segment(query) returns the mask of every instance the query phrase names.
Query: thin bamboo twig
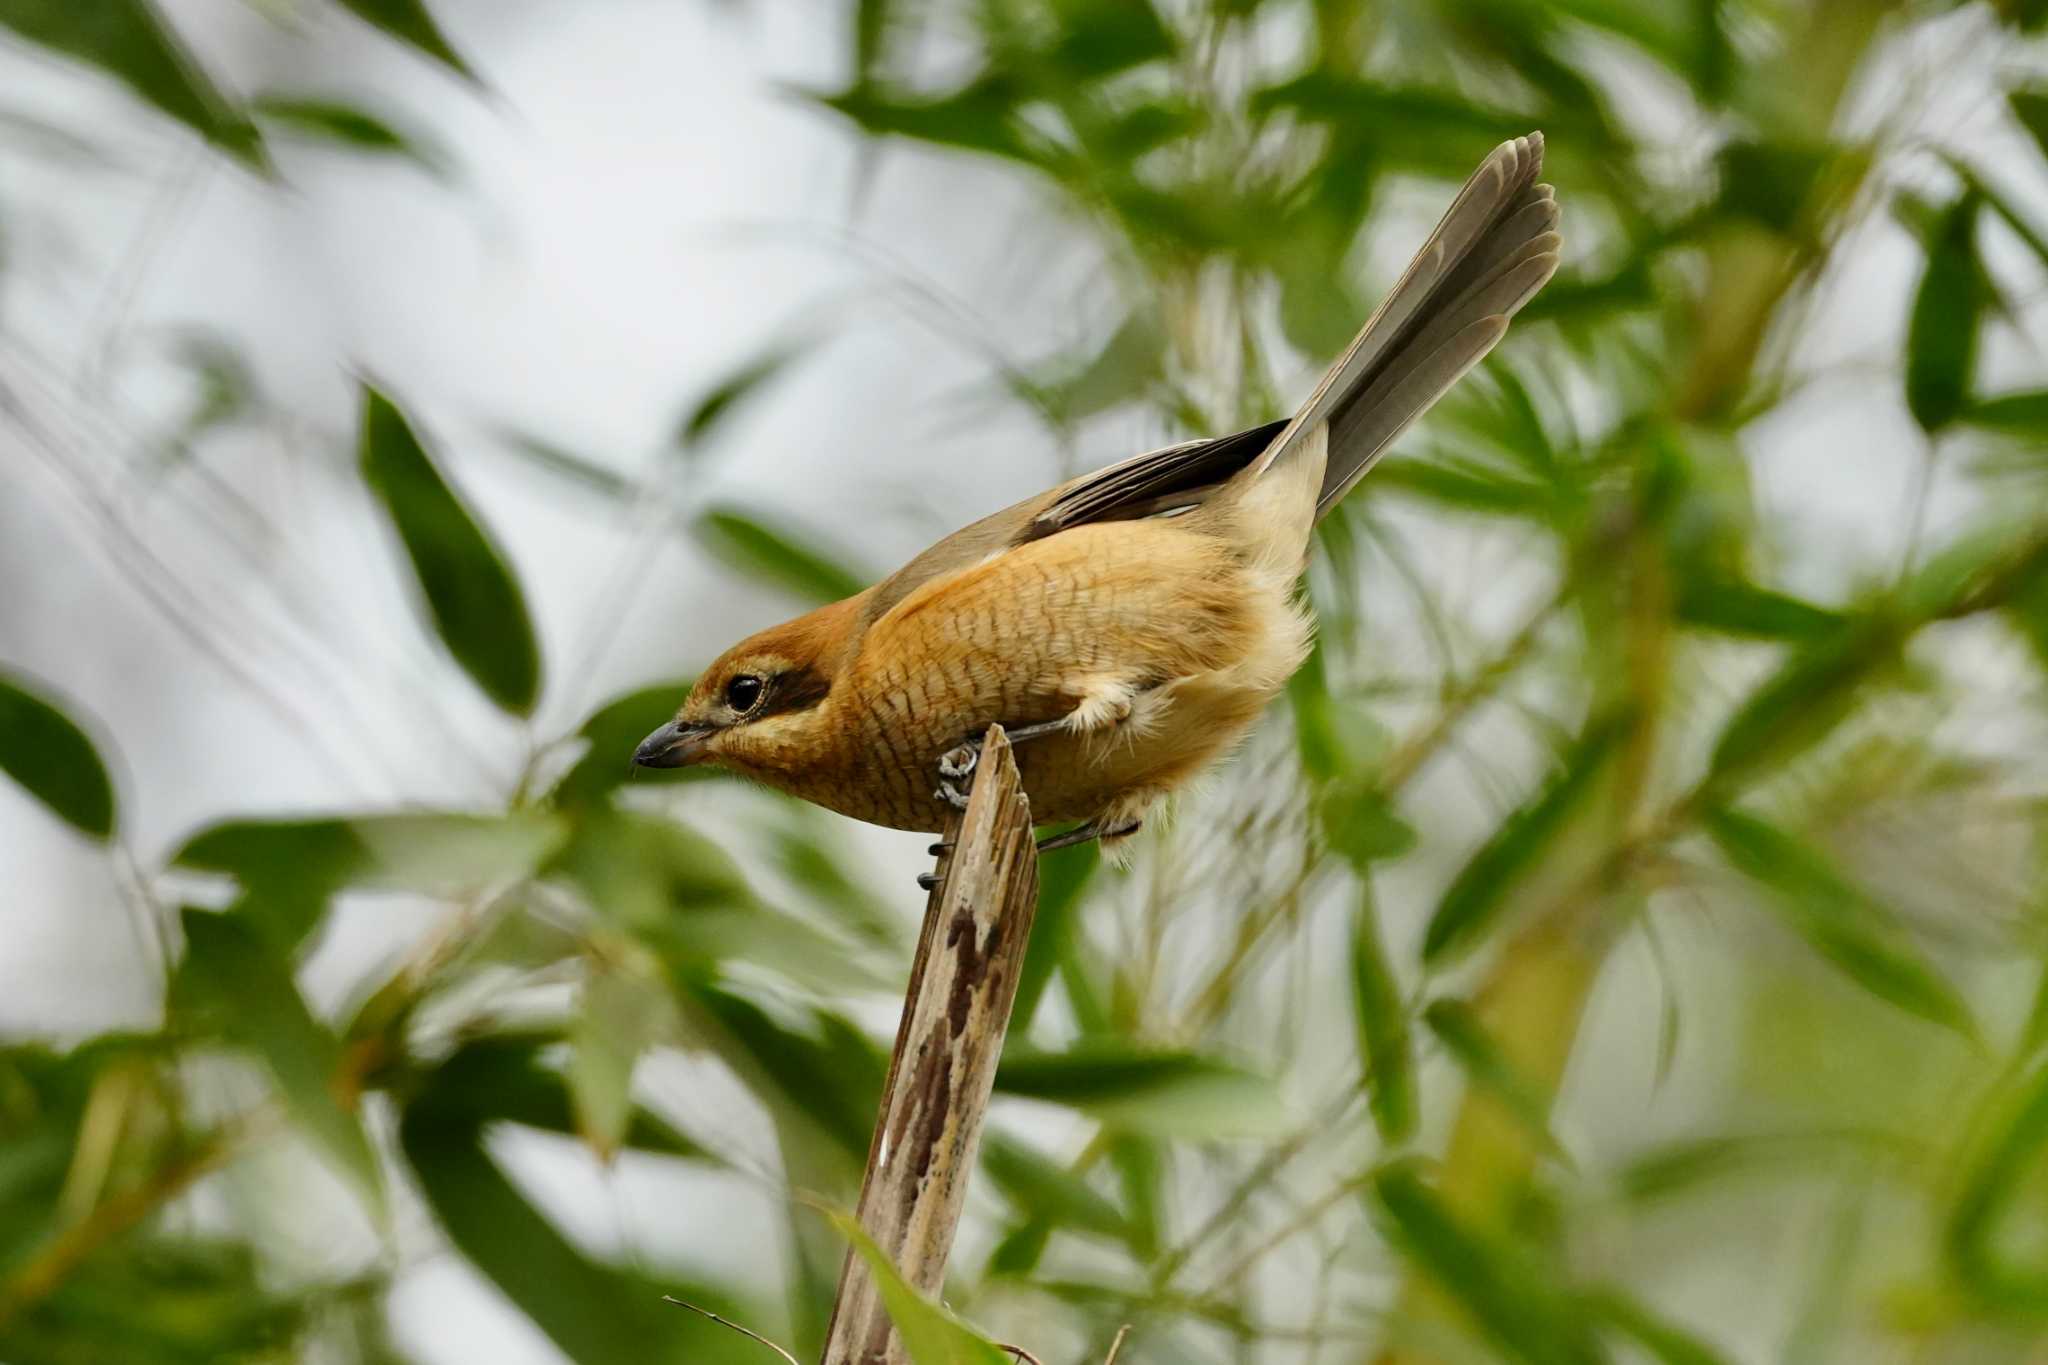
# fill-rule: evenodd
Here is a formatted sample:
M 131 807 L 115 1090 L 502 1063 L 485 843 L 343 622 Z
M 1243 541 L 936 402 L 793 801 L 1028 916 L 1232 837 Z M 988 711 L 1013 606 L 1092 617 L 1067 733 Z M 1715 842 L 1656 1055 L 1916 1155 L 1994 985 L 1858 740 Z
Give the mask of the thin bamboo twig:
M 663 1301 L 682 1307 L 703 1317 L 718 1325 L 725 1327 L 771 1350 L 791 1365 L 799 1365 L 796 1357 L 787 1350 L 769 1339 L 721 1315 L 679 1298 L 664 1294 Z
M 858 1223 L 913 1288 L 930 1297 L 941 1291 L 1013 1005 L 1039 889 L 1032 822 L 1006 735 L 993 725 L 985 737 L 966 812 L 950 819 L 942 837 L 939 878 L 927 905 L 858 1205 Z M 903 1365 L 907 1358 L 864 1260 L 849 1250 L 827 1334 L 824 1365 Z

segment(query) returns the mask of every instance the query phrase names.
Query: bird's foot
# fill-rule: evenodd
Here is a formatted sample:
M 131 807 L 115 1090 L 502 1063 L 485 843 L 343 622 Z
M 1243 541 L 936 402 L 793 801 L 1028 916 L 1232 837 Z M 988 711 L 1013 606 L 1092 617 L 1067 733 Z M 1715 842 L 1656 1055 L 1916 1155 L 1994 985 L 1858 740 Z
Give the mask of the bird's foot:
M 1100 839 L 1117 839 L 1136 833 L 1143 825 L 1142 819 L 1131 819 L 1118 823 L 1091 821 L 1072 830 L 1040 840 L 1036 846 L 1038 852 L 1044 853 L 1079 845 Z
M 1134 834 L 1142 828 L 1143 822 L 1140 818 L 1116 824 L 1090 822 L 1059 835 L 1050 836 L 1037 842 L 1036 849 L 1039 853 L 1055 851 L 1100 839 L 1117 839 Z M 928 892 L 936 888 L 940 879 L 938 872 L 931 872 L 918 875 L 917 885 Z M 955 846 L 949 841 L 938 841 L 929 846 L 928 853 L 935 858 L 950 854 Z

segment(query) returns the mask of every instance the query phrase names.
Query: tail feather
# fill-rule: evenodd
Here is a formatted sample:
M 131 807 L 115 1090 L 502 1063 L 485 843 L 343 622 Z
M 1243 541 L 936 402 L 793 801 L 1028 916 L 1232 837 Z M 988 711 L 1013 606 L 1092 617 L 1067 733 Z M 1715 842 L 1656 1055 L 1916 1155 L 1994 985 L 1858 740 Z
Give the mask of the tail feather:
M 1262 471 L 1296 451 L 1319 423 L 1330 423 L 1327 461 L 1317 511 L 1318 518 L 1348 491 L 1401 433 L 1500 341 L 1512 316 L 1548 281 L 1559 263 L 1558 209 L 1550 186 L 1535 183 L 1542 164 L 1543 136 L 1533 133 L 1498 146 L 1469 179 L 1399 281 L 1302 408 L 1254 465 Z

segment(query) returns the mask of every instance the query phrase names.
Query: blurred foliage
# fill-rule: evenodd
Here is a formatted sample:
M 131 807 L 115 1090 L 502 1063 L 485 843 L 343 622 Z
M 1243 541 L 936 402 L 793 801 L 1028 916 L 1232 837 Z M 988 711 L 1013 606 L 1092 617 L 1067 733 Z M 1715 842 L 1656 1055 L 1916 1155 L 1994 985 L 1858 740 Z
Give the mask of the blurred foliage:
M 993 376 L 1062 446 L 1096 422 L 1210 433 L 1274 417 L 1353 330 L 1419 219 L 1499 139 L 1541 127 L 1568 224 L 1568 265 L 1506 347 L 1326 524 L 1310 581 L 1323 633 L 1278 722 L 1125 873 L 1082 848 L 1049 857 L 969 1247 L 942 1308 L 877 1269 L 917 1365 L 1008 1358 L 968 1321 L 998 1324 L 1044 1359 L 1102 1360 L 1122 1323 L 1137 1361 L 2014 1361 L 2038 1359 L 2048 1324 L 2048 767 L 2048 374 L 2040 370 L 2048 96 L 2033 0 L 851 0 L 843 81 L 804 98 L 859 140 L 1010 179 L 1094 261 L 1075 344 Z M 662 1294 L 771 1330 L 814 1358 L 850 1223 L 886 1054 L 877 1027 L 908 956 L 908 884 L 878 887 L 816 812 L 772 803 L 756 840 L 715 840 L 692 771 L 623 780 L 631 743 L 670 715 L 687 682 L 625 688 L 557 739 L 532 732 L 549 677 L 518 574 L 425 428 L 382 387 L 360 383 L 354 467 L 453 690 L 474 687 L 535 743 L 500 809 L 237 815 L 143 867 L 116 820 L 119 735 L 0 658 L 0 771 L 122 869 L 166 983 L 160 1018 L 133 1033 L 0 1047 L 0 1360 L 44 1362 L 400 1359 L 382 1311 L 426 1224 L 576 1362 L 753 1360 L 755 1347 Z M 11 38 L 112 83 L 262 178 L 287 137 L 351 155 L 410 158 L 461 191 L 442 152 L 378 112 L 321 96 L 230 93 L 151 0 L 0 0 Z M 1801 529 L 1758 494 L 1759 433 L 1843 375 L 1920 434 L 1924 472 L 1904 547 L 1790 581 Z M 782 1282 L 746 1283 L 715 1227 L 687 1226 L 694 1269 L 652 1267 L 590 1243 L 507 1154 L 575 1142 L 591 1164 L 670 1162 L 786 1210 Z M 636 509 L 741 575 L 809 604 L 854 592 L 875 570 L 764 510 L 684 502 L 546 439 L 501 428 L 497 448 L 600 510 Z M 299 977 L 336 919 L 366 895 L 444 907 L 445 924 L 327 1011 Z M 1886 355 L 1819 361 L 1814 317 L 1881 235 L 1915 259 Z M 268 408 L 232 338 L 187 334 L 174 347 L 197 395 L 161 442 L 185 466 Z M 1927 131 L 1929 90 L 1897 78 L 1907 55 L 1991 69 L 2020 165 Z M 290 1198 L 264 1163 L 311 1154 L 372 1251 L 312 1269 L 255 1205 Z M 800 343 L 742 359 L 682 410 L 672 466 L 686 480 L 806 352 Z M 423 0 L 335 0 L 467 91 L 488 86 Z M 74 132 L 0 109 L 0 149 L 96 175 L 135 173 Z M 1613 1081 L 1595 990 L 1620 1000 L 1637 1079 Z M 774 1149 L 735 1153 L 725 1118 L 745 1093 Z M 1962 516 L 1929 515 L 1935 483 L 1964 492 Z

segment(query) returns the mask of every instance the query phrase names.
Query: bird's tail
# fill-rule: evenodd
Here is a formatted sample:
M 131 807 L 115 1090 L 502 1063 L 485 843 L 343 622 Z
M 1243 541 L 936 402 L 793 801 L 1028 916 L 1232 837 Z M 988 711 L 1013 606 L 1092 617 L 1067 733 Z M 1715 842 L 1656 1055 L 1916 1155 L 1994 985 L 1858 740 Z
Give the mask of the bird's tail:
M 1321 424 L 1328 422 L 1327 461 L 1315 515 L 1320 519 L 1370 468 L 1397 437 L 1500 341 L 1513 315 L 1550 279 L 1559 261 L 1558 209 L 1550 185 L 1536 183 L 1545 146 L 1540 132 L 1499 145 L 1470 177 L 1402 277 L 1308 400 L 1254 466 L 1262 472 L 1310 443 Z

